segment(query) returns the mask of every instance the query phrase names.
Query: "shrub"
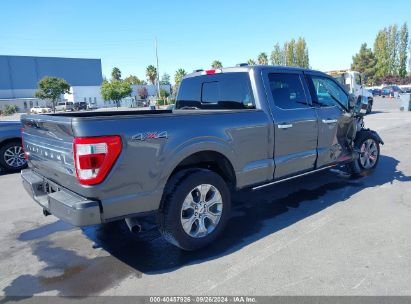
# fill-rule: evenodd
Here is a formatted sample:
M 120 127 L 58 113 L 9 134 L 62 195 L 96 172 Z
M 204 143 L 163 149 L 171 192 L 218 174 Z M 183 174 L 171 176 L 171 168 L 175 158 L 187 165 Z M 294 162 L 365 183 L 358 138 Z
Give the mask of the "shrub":
M 165 98 L 169 97 L 170 94 L 165 90 L 164 89 L 160 89 L 160 97 L 165 97 Z
M 6 104 L 3 109 L 3 114 L 6 115 L 11 115 L 18 112 L 19 108 L 16 105 Z

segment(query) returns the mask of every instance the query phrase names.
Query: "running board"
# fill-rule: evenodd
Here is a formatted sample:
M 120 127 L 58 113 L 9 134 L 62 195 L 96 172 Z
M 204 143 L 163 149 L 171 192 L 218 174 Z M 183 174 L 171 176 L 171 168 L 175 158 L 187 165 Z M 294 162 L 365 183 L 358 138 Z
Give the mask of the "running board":
M 253 191 L 256 190 L 269 186 L 279 183 L 289 180 L 307 175 L 318 172 L 335 167 L 336 165 L 333 165 L 329 166 L 318 169 L 304 173 L 294 176 L 282 179 L 265 184 L 258 186 L 252 188 Z

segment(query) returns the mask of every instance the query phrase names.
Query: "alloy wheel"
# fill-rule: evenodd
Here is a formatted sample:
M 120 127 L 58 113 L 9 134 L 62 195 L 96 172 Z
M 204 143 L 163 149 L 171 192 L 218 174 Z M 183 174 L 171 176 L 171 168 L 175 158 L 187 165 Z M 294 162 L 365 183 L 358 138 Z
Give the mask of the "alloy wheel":
M 223 203 L 221 195 L 217 188 L 209 184 L 201 184 L 190 191 L 184 200 L 181 211 L 181 223 L 184 230 L 188 235 L 194 238 L 202 238 L 212 233 L 217 226 L 222 216 Z
M 363 142 L 363 143 L 360 150 L 360 162 L 363 168 L 367 169 L 371 169 L 376 163 L 378 159 L 378 148 L 377 143 L 372 139 L 370 138 Z
M 21 146 L 13 146 L 4 151 L 4 160 L 6 164 L 12 168 L 18 168 L 23 167 L 26 163 L 24 152 Z

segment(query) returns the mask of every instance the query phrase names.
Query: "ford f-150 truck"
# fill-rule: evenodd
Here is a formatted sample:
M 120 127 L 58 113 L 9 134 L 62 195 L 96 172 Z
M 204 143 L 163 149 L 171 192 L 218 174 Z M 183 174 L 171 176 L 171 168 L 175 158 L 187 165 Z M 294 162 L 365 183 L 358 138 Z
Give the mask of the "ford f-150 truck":
M 379 159 L 381 139 L 376 132 L 364 128 L 362 113 L 367 104 L 356 104 L 340 83 L 324 73 L 297 68 L 240 65 L 236 67 L 193 72 L 182 80 L 177 96 L 175 110 L 91 112 L 22 116 L 24 146 L 30 167 L 21 173 L 25 188 L 43 209 L 45 215 L 52 214 L 65 221 L 77 226 L 93 225 L 124 219 L 131 230 L 138 230 L 140 217 L 156 212 L 160 231 L 167 240 L 185 250 L 195 250 L 212 242 L 222 231 L 229 218 L 232 192 L 244 188 L 256 190 L 262 187 L 336 166 L 346 165 L 356 175 L 375 169 Z

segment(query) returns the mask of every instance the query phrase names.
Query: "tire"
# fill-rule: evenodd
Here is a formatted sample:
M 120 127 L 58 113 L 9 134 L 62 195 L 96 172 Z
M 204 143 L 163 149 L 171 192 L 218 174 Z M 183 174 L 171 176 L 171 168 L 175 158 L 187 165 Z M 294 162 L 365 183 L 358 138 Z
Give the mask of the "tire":
M 365 131 L 360 131 L 360 133 L 356 139 L 354 144 L 355 150 L 359 152 L 358 158 L 352 162 L 348 164 L 348 169 L 352 176 L 357 177 L 366 176 L 372 173 L 375 169 L 379 161 L 380 153 L 380 145 L 379 140 L 372 132 L 364 130 Z
M 10 172 L 18 172 L 27 166 L 27 162 L 24 157 L 24 152 L 22 147 L 22 143 L 18 141 L 12 141 L 14 142 L 9 142 L 4 145 L 0 147 L 0 165 L 5 171 Z
M 167 241 L 184 250 L 191 251 L 199 249 L 206 246 L 214 241 L 222 232 L 228 220 L 231 207 L 231 201 L 229 188 L 221 176 L 212 171 L 204 169 L 187 169 L 179 172 L 170 178 L 166 186 L 158 218 L 158 222 L 159 230 Z M 199 188 L 204 192 L 202 197 Z M 200 220 L 204 226 L 200 227 Z M 183 222 L 186 223 L 183 228 Z M 214 221 L 210 220 L 214 217 Z

